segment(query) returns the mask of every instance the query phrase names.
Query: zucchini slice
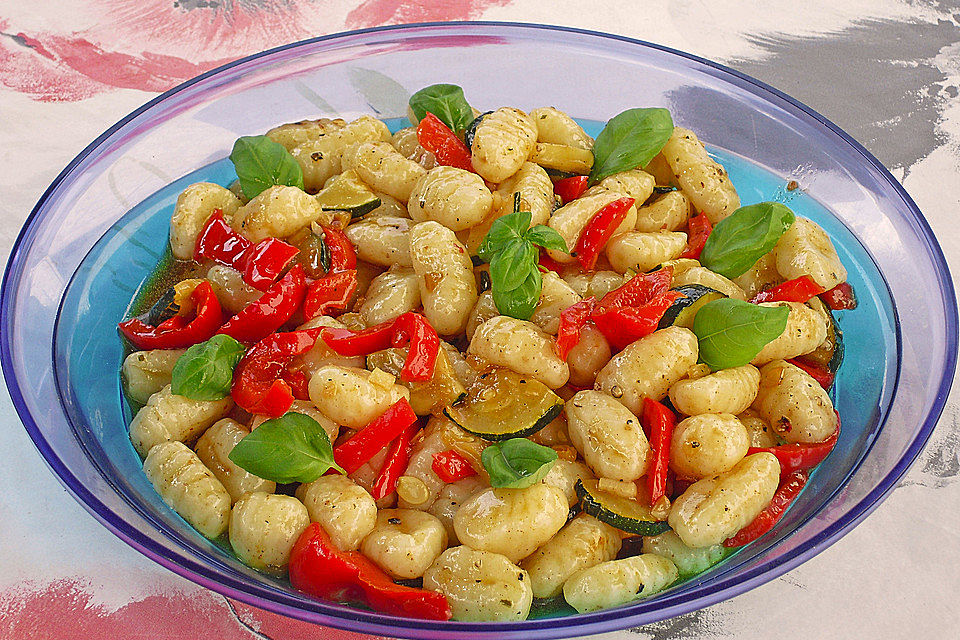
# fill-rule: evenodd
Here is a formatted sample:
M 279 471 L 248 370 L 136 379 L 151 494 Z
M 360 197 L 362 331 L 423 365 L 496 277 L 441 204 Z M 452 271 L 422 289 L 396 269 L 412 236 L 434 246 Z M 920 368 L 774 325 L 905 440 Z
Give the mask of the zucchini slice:
M 477 116 L 467 127 L 464 131 L 464 142 L 468 149 L 472 149 L 473 141 L 478 127 L 484 117 L 494 112 L 492 111 L 487 111 Z
M 815 297 L 808 302 L 809 306 L 826 314 L 830 319 L 827 334 L 827 339 L 814 351 L 801 357 L 805 360 L 810 361 L 820 366 L 828 369 L 831 373 L 836 374 L 843 360 L 844 352 L 843 333 L 833 312 L 819 299 Z
M 589 174 L 594 160 L 592 151 L 564 145 L 537 142 L 531 155 L 529 161 L 537 164 L 544 168 L 581 175 Z
M 315 197 L 319 202 L 323 210 L 345 211 L 350 213 L 352 219 L 361 218 L 381 205 L 381 201 L 368 186 L 364 184 L 354 170 L 348 170 L 332 179 Z
M 726 297 L 724 294 L 706 286 L 695 284 L 690 284 L 671 289 L 684 295 L 678 298 L 667 310 L 661 318 L 658 329 L 674 326 L 692 328 L 695 315 L 703 305 L 714 300 Z
M 408 348 L 391 348 L 367 355 L 366 363 L 369 369 L 379 368 L 397 377 L 400 384 L 405 384 L 410 390 L 410 404 L 417 415 L 439 414 L 444 407 L 462 400 L 466 395 L 466 389 L 455 374 L 444 349 L 440 349 L 437 358 L 433 377 L 429 381 L 404 383 L 398 379 L 407 356 Z
M 540 382 L 507 369 L 497 368 L 479 376 L 477 382 L 470 387 L 468 396 L 464 401 L 446 407 L 443 414 L 463 429 L 486 440 L 494 442 L 532 435 L 554 420 L 562 411 L 564 404 L 562 398 Z
M 584 480 L 578 479 L 575 485 L 575 491 L 580 500 L 581 507 L 584 512 L 617 529 L 627 532 L 645 536 L 657 535 L 670 529 L 668 522 L 658 520 L 653 516 L 650 507 L 639 502 L 599 490 L 597 480 Z

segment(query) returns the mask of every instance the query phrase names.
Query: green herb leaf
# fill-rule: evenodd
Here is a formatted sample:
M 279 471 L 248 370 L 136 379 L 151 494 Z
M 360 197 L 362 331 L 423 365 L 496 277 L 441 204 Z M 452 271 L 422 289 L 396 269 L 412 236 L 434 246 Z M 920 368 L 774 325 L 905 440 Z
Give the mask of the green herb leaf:
M 522 240 L 517 240 L 503 249 L 500 253 L 496 254 L 490 264 L 491 277 L 495 287 L 504 292 L 512 291 L 521 286 L 531 270 L 531 265 L 536 263 L 538 253 L 535 247 L 531 244 Z
M 543 225 L 538 225 L 528 230 L 524 235 L 524 238 L 534 244 L 545 248 L 568 253 L 569 251 L 565 241 L 561 235 L 553 228 Z
M 184 354 L 177 359 L 172 371 L 172 393 L 195 400 L 212 401 L 225 398 L 230 392 L 234 370 L 244 354 L 245 350 L 244 346 L 232 337 L 225 335 L 216 335 L 205 342 L 191 346 Z
M 467 128 L 474 119 L 473 111 L 464 96 L 462 88 L 456 85 L 448 84 L 435 84 L 422 89 L 411 96 L 409 102 L 409 106 L 418 120 L 422 119 L 428 112 L 432 113 L 451 129 L 456 132 Z
M 491 292 L 497 309 L 501 314 L 527 321 L 532 315 L 539 300 L 542 287 L 542 277 L 535 263 L 533 268 L 529 270 L 526 276 L 517 287 L 511 290 L 506 290 L 502 287 L 498 287 L 496 278 L 493 274 L 493 262 L 491 268 Z
M 529 226 L 532 214 L 528 212 L 516 212 L 502 216 L 494 221 L 490 229 L 478 249 L 478 256 L 489 263 L 492 257 L 523 237 Z
M 241 188 L 246 198 L 252 198 L 271 186 L 278 185 L 294 186 L 304 189 L 302 169 L 286 148 L 265 136 L 245 136 L 237 139 L 230 156 L 238 176 Z
M 622 112 L 609 121 L 596 139 L 593 149 L 594 161 L 589 178 L 590 184 L 594 184 L 606 177 L 619 172 L 647 165 L 661 150 L 673 132 L 674 125 L 669 110 L 661 108 L 637 108 Z
M 535 443 L 525 438 L 513 438 L 503 442 L 490 445 L 483 450 L 481 457 L 482 463 L 489 475 L 491 486 L 497 488 L 526 488 L 543 479 L 554 465 L 558 457 L 557 453 L 553 449 Z
M 741 207 L 715 225 L 706 242 L 700 257 L 701 264 L 710 270 L 730 278 L 734 278 L 746 272 L 765 254 L 772 250 L 783 233 L 793 224 L 795 217 L 792 211 L 784 204 L 777 202 L 763 202 Z
M 302 482 L 312 482 L 332 468 L 342 473 L 346 473 L 334 460 L 332 446 L 328 436 L 316 420 L 304 414 L 292 412 L 265 422 L 237 443 L 228 456 L 230 460 L 256 476 L 279 483 Z
M 787 306 L 766 307 L 730 298 L 722 298 L 706 303 L 696 314 L 693 325 L 693 331 L 698 336 L 700 361 L 707 364 L 713 371 L 741 366 L 750 362 L 764 346 L 781 335 L 786 327 L 789 310 Z

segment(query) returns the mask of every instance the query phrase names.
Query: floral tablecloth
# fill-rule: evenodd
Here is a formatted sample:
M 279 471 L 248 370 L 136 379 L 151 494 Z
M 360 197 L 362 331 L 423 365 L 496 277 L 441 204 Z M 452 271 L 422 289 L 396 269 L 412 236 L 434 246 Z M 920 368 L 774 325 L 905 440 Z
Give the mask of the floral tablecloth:
M 937 234 L 955 274 L 960 270 L 960 235 L 956 230 L 960 187 L 960 0 L 926 1 L 882 0 L 736 2 L 729 0 L 595 0 L 443 0 L 67 0 L 36 2 L 1 0 L 0 15 L 0 254 L 5 262 L 19 228 L 43 190 L 69 160 L 106 127 L 159 92 L 232 59 L 286 42 L 338 31 L 405 22 L 483 19 L 561 24 L 616 33 L 664 44 L 719 61 L 759 78 L 809 104 L 848 131 L 890 168 L 919 204 Z M 239 603 L 197 586 L 152 563 L 112 535 L 75 503 L 49 472 L 24 431 L 4 387 L 0 392 L 0 484 L 6 487 L 0 499 L 0 639 L 193 640 L 198 638 L 295 640 L 304 639 L 359 640 L 366 636 L 312 626 Z M 604 636 L 604 640 L 698 638 L 956 638 L 960 627 L 960 481 L 960 424 L 956 391 L 920 460 L 888 500 L 858 528 L 813 560 L 750 593 L 679 618 Z

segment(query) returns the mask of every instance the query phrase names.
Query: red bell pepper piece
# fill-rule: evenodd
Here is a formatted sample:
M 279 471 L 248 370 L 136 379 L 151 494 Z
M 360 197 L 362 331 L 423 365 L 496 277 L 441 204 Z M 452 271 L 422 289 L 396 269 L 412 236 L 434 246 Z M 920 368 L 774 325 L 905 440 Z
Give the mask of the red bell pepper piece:
M 562 272 L 563 265 L 551 258 L 545 249 L 541 249 L 538 260 L 538 265 L 544 269 L 558 273 Z
M 555 194 L 561 198 L 563 203 L 566 204 L 578 198 L 587 190 L 589 177 L 587 176 L 573 176 L 571 177 L 558 180 L 553 185 Z
M 817 443 L 798 443 L 764 448 L 754 447 L 748 448 L 748 455 L 760 452 L 769 452 L 776 456 L 780 464 L 781 470 L 781 476 L 797 471 L 804 471 L 812 468 L 824 460 L 834 447 L 838 439 L 840 429 L 838 416 L 838 426 L 834 433 L 825 440 Z
M 291 551 L 289 566 L 289 577 L 292 585 L 300 591 L 325 600 L 355 602 L 365 604 L 377 611 L 385 614 L 433 620 L 448 620 L 452 614 L 447 598 L 441 593 L 396 584 L 378 567 L 361 553 L 354 551 L 345 552 L 337 549 L 326 532 L 319 523 L 311 523 L 300 536 Z
M 851 310 L 857 308 L 857 300 L 852 286 L 847 281 L 839 284 L 835 287 L 821 294 L 821 298 L 828 307 L 833 310 Z
M 624 285 L 606 294 L 600 301 L 599 307 L 637 307 L 645 305 L 661 294 L 669 289 L 673 275 L 673 267 L 666 267 L 648 273 L 638 274 L 632 278 Z
M 295 265 L 284 277 L 271 287 L 258 299 L 250 303 L 221 327 L 218 333 L 226 334 L 241 342 L 250 343 L 256 342 L 277 330 L 288 320 L 300 306 L 303 300 L 306 287 L 303 270 L 300 265 Z
M 409 344 L 408 353 L 400 374 L 400 379 L 407 382 L 417 382 L 428 381 L 433 377 L 440 346 L 440 342 L 438 334 L 423 315 L 407 311 L 396 319 L 392 341 L 393 347 L 401 347 Z
M 288 410 L 294 399 L 291 384 L 284 379 L 290 375 L 287 369 L 294 357 L 304 353 L 313 347 L 321 330 L 317 329 L 270 334 L 249 349 L 235 369 L 231 394 L 237 405 L 251 414 L 268 416 L 273 418 L 280 417 Z
M 433 377 L 440 346 L 439 338 L 436 332 L 422 315 L 412 312 L 407 312 L 395 319 L 361 331 L 333 328 L 324 328 L 323 339 L 330 348 L 338 354 L 344 356 L 354 356 L 365 355 L 392 347 L 400 347 L 409 343 L 409 350 L 400 376 L 403 381 L 426 381 Z
M 835 376 L 829 369 L 813 363 L 805 361 L 801 358 L 795 358 L 787 361 L 803 370 L 816 380 L 824 389 L 829 390 L 833 383 Z
M 600 306 L 593 312 L 591 319 L 615 349 L 621 350 L 633 342 L 656 331 L 659 323 L 664 314 L 677 298 L 682 297 L 679 292 L 671 291 L 665 291 L 643 306 L 635 307 L 606 307 Z
M 282 379 L 289 387 L 294 398 L 298 400 L 310 400 L 309 393 L 309 385 L 310 377 L 302 370 L 287 370 L 282 375 Z
M 346 309 L 355 293 L 358 285 L 356 269 L 341 271 L 331 272 L 311 283 L 307 288 L 303 304 L 304 317 L 308 320 L 320 315 L 325 315 L 333 311 L 342 311 Z
M 395 403 L 376 419 L 334 449 L 334 460 L 349 474 L 355 471 L 401 434 L 408 427 L 416 422 L 417 417 L 406 398 Z
M 712 224 L 704 212 L 691 218 L 688 222 L 688 240 L 687 247 L 680 257 L 683 258 L 698 259 L 712 230 Z
M 749 301 L 755 304 L 766 302 L 784 301 L 804 303 L 819 294 L 824 293 L 824 289 L 817 284 L 811 277 L 806 275 L 785 282 L 758 293 Z
M 122 322 L 118 326 L 120 333 L 138 349 L 144 350 L 184 348 L 207 340 L 215 334 L 223 322 L 223 316 L 221 306 L 209 282 L 205 280 L 194 288 L 191 298 L 195 308 L 195 317 L 189 321 L 178 315 L 170 318 L 155 327 L 148 325 L 139 318 L 135 318 Z
M 324 236 L 324 240 L 330 252 L 330 267 L 329 272 L 343 271 L 356 269 L 357 265 L 357 256 L 354 247 L 343 231 L 337 228 L 330 226 L 321 226 Z
M 759 538 L 771 530 L 782 518 L 786 510 L 800 492 L 806 483 L 808 476 L 805 471 L 794 471 L 783 477 L 775 494 L 768 506 L 749 524 L 743 528 L 735 535 L 723 542 L 724 547 L 736 547 L 745 545 Z
M 261 291 L 265 291 L 279 278 L 283 271 L 299 252 L 297 248 L 277 238 L 267 238 L 249 248 L 243 255 L 243 281 Z
M 421 147 L 434 154 L 439 165 L 450 166 L 474 172 L 471 160 L 471 153 L 462 140 L 434 114 L 428 112 L 419 123 L 416 130 L 418 141 Z
M 630 208 L 635 202 L 634 198 L 625 197 L 614 201 L 601 208 L 590 220 L 581 233 L 575 248 L 576 257 L 584 269 L 590 270 L 594 268 L 601 251 L 614 232 L 624 220 Z
M 670 446 L 675 423 L 675 417 L 671 410 L 661 403 L 645 396 L 643 402 L 642 425 L 645 431 L 649 433 L 651 447 L 655 455 L 647 473 L 647 483 L 650 494 L 650 504 L 654 505 L 666 494 L 667 474 L 670 455 Z
M 559 326 L 555 343 L 556 352 L 562 360 L 566 361 L 571 350 L 579 343 L 582 330 L 590 319 L 596 305 L 595 297 L 589 297 L 566 308 L 560 313 Z
M 371 494 L 377 500 L 384 498 L 396 490 L 397 480 L 406 470 L 411 449 L 411 440 L 419 428 L 417 423 L 412 423 L 392 443 L 386 459 L 372 488 Z
M 226 266 L 232 267 L 243 272 L 243 256 L 253 243 L 232 229 L 226 222 L 221 209 L 216 209 L 208 219 L 198 237 L 195 245 L 194 258 L 199 261 L 205 258 Z
M 477 475 L 477 472 L 469 461 L 461 454 L 451 449 L 433 454 L 432 470 L 445 483 L 452 483 L 467 477 Z

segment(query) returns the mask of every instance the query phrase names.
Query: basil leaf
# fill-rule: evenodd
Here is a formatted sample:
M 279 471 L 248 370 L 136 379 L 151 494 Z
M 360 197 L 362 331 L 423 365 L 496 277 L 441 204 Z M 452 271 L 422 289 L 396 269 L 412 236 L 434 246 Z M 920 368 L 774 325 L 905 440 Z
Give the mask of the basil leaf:
M 234 370 L 244 354 L 245 350 L 244 346 L 232 337 L 225 335 L 216 335 L 205 342 L 193 345 L 182 355 L 177 360 L 173 368 L 171 386 L 174 394 L 195 400 L 211 401 L 223 399 L 229 395 L 231 387 Z
M 513 242 L 521 239 L 529 227 L 532 215 L 530 212 L 514 212 L 500 217 L 494 221 L 478 249 L 478 256 L 489 263 L 493 256 L 502 251 Z
M 464 96 L 462 88 L 456 85 L 448 84 L 436 84 L 424 88 L 412 95 L 409 100 L 409 105 L 416 118 L 420 120 L 429 112 L 433 114 L 443 122 L 454 132 L 465 129 L 474 119 L 473 111 Z
M 545 225 L 538 225 L 528 230 L 523 237 L 530 242 L 544 248 L 569 253 L 569 250 L 563 237 L 554 229 Z
M 312 482 L 332 468 L 345 474 L 344 470 L 334 461 L 332 446 L 328 436 L 316 420 L 304 414 L 292 412 L 265 422 L 237 443 L 229 454 L 229 459 L 247 471 L 259 477 L 279 483 L 302 482 Z
M 527 320 L 531 317 L 536 306 L 539 301 L 542 288 L 542 276 L 534 261 L 524 280 L 515 288 L 511 290 L 505 290 L 501 287 L 498 288 L 496 278 L 493 271 L 493 264 L 491 264 L 492 296 L 498 311 L 502 314 L 522 320 Z
M 512 291 L 518 288 L 527 278 L 530 271 L 535 268 L 538 252 L 532 244 L 523 240 L 517 240 L 505 247 L 501 253 L 496 254 L 491 262 L 491 277 L 495 287 L 504 292 Z
M 788 306 L 765 307 L 730 298 L 723 298 L 709 302 L 701 307 L 694 318 L 693 329 L 698 338 L 700 360 L 714 370 L 743 366 L 751 361 L 765 345 L 780 336 L 785 329 L 789 312 Z
M 503 442 L 490 445 L 483 450 L 481 457 L 482 463 L 489 475 L 491 486 L 497 488 L 526 488 L 543 479 L 554 465 L 558 457 L 557 453 L 553 449 L 535 443 L 525 438 L 513 438 Z
M 623 171 L 646 165 L 659 153 L 672 134 L 674 127 L 669 110 L 662 108 L 638 108 L 625 111 L 612 118 L 597 137 L 593 148 L 594 162 L 589 175 L 589 183 L 593 184 L 610 175 Z
M 269 187 L 276 185 L 288 185 L 304 189 L 302 168 L 285 147 L 265 136 L 245 136 L 237 139 L 230 154 L 230 158 L 234 165 L 244 195 L 251 199 Z
M 715 225 L 706 242 L 700 256 L 701 264 L 711 270 L 729 278 L 740 276 L 748 270 L 764 255 L 772 250 L 783 233 L 793 224 L 795 217 L 792 211 L 784 204 L 777 202 L 763 202 L 741 207 Z

